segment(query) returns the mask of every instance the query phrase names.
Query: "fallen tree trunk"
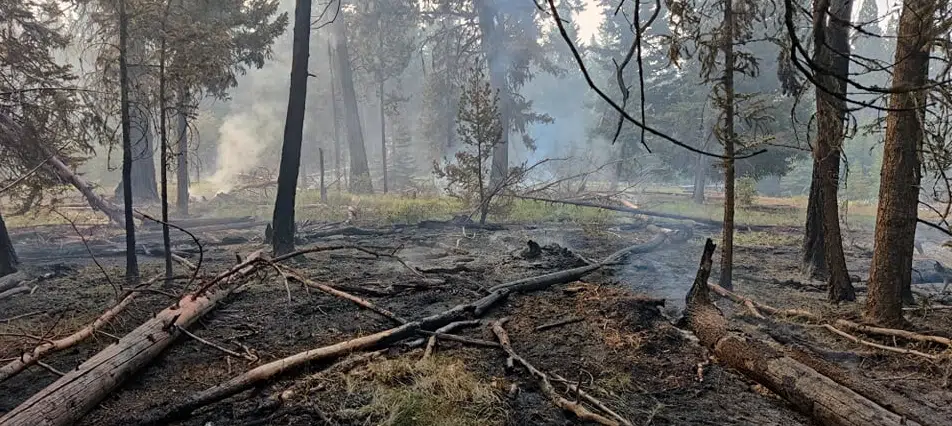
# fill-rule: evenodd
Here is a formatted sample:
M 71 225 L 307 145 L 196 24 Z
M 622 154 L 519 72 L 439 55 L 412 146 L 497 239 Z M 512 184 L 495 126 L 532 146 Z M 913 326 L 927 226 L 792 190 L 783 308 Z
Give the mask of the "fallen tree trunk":
M 715 244 L 708 238 L 702 257 L 700 267 L 693 285 L 687 296 L 685 322 L 705 347 L 709 348 L 720 361 L 782 397 L 799 410 L 822 424 L 843 426 L 916 425 L 920 424 L 893 412 L 801 362 L 777 351 L 764 342 L 728 331 L 727 321 L 710 300 L 707 282 L 710 273 Z
M 122 210 L 117 206 L 95 193 L 93 185 L 69 168 L 59 157 L 54 155 L 47 162 L 54 173 L 61 179 L 68 182 L 78 190 L 86 199 L 92 209 L 102 212 L 114 223 L 120 225 L 124 224 L 124 216 Z
M 0 293 L 10 289 L 21 286 L 21 282 L 22 283 L 29 280 L 30 278 L 26 273 L 22 271 L 18 271 L 18 272 L 0 277 Z
M 0 425 L 7 426 L 66 425 L 73 424 L 114 390 L 158 355 L 178 337 L 180 328 L 186 328 L 212 309 L 239 286 L 231 279 L 229 285 L 214 292 L 208 292 L 198 296 L 193 294 L 187 295 L 168 308 L 160 312 L 112 345 L 101 351 L 0 418 Z M 243 270 L 243 274 L 250 273 L 253 269 L 249 267 Z M 251 257 L 261 256 L 259 251 Z

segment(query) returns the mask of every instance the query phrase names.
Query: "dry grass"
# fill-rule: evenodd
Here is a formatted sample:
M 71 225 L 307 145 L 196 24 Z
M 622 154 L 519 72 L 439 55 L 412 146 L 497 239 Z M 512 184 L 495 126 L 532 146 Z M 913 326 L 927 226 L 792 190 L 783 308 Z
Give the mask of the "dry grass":
M 418 361 L 407 357 L 377 362 L 355 371 L 347 377 L 348 392 L 368 392 L 371 396 L 369 403 L 357 411 L 372 418 L 375 424 L 393 426 L 454 426 L 502 424 L 505 416 L 499 393 L 491 384 L 479 380 L 460 360 L 446 357 L 436 356 L 424 361 Z

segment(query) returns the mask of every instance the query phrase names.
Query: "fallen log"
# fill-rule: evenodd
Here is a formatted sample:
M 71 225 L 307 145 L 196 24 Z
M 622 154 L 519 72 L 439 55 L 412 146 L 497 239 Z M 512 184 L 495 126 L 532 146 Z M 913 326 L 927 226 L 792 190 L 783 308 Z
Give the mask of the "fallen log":
M 32 288 L 28 286 L 19 286 L 7 290 L 0 293 L 0 300 L 8 298 L 18 294 L 24 293 L 28 293 L 32 291 Z
M 232 278 L 223 288 L 197 296 L 193 294 L 184 296 L 173 305 L 160 312 L 112 345 L 98 353 L 13 409 L 0 419 L 0 426 L 52 426 L 73 424 L 125 381 L 150 362 L 179 336 L 178 329 L 187 327 L 216 307 L 218 303 L 240 286 Z M 234 279 L 254 270 L 249 267 L 239 273 L 232 274 Z M 261 256 L 260 250 L 250 257 Z
M 86 199 L 92 209 L 103 213 L 114 223 L 120 225 L 124 224 L 124 215 L 121 209 L 98 194 L 95 193 L 93 185 L 72 170 L 57 156 L 53 155 L 47 162 L 53 172 L 62 180 L 68 182 L 78 190 Z
M 710 274 L 715 244 L 708 238 L 701 260 L 699 269 L 693 285 L 686 298 L 685 324 L 698 338 L 701 344 L 710 349 L 721 362 L 769 389 L 786 400 L 799 410 L 822 424 L 847 426 L 912 425 L 920 424 L 893 412 L 801 362 L 777 351 L 765 342 L 729 331 L 727 321 L 710 300 L 707 282 Z
M 0 292 L 1 292 L 17 287 L 21 286 L 21 283 L 30 280 L 29 275 L 22 271 L 17 272 L 0 277 Z

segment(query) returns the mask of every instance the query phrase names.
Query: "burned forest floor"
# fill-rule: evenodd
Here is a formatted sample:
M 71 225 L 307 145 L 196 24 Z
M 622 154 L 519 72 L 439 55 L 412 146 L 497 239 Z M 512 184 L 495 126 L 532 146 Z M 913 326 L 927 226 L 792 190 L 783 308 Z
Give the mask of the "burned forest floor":
M 720 229 L 700 226 L 681 239 L 671 238 L 649 252 L 634 254 L 579 279 L 538 291 L 512 295 L 482 315 L 483 324 L 452 331 L 478 344 L 439 339 L 431 355 L 424 357 L 425 335 L 393 344 L 376 352 L 357 352 L 334 362 L 315 363 L 287 372 L 261 386 L 200 409 L 180 424 L 199 425 L 275 424 L 496 425 L 559 425 L 580 423 L 557 407 L 541 391 L 539 381 L 519 365 L 508 369 L 505 351 L 484 344 L 498 341 L 487 324 L 503 317 L 515 352 L 553 379 L 554 390 L 572 402 L 579 398 L 569 387 L 579 386 L 635 425 L 801 425 L 814 424 L 769 390 L 718 364 L 689 332 L 676 328 L 706 237 L 719 242 Z M 490 227 L 424 220 L 397 225 L 357 219 L 346 224 L 308 221 L 298 225 L 298 248 L 338 244 L 395 254 L 400 260 L 353 250 L 337 250 L 303 255 L 284 264 L 312 280 L 358 296 L 411 321 L 484 297 L 491 286 L 580 266 L 629 246 L 651 241 L 658 227 L 668 226 L 645 218 L 614 215 L 594 223 L 576 220 L 514 221 Z M 240 289 L 189 329 L 198 339 L 185 335 L 81 419 L 81 425 L 136 424 L 142 414 L 165 407 L 259 365 L 294 354 L 392 328 L 394 320 L 283 277 L 271 268 L 262 268 Z M 0 300 L 0 357 L 5 363 L 40 343 L 68 335 L 94 320 L 112 305 L 123 275 L 120 236 L 107 227 L 86 228 L 81 242 L 70 225 L 13 228 L 12 236 L 32 277 L 31 291 Z M 948 347 L 866 336 L 862 340 L 933 355 L 936 359 L 875 349 L 794 318 L 765 323 L 742 305 L 716 299 L 732 328 L 785 345 L 794 342 L 811 348 L 858 377 L 879 384 L 952 417 L 952 374 Z M 734 292 L 777 308 L 807 310 L 831 321 L 846 319 L 859 322 L 872 239 L 869 230 L 852 230 L 845 246 L 860 301 L 836 306 L 826 303 L 823 283 L 804 279 L 799 268 L 800 227 L 782 225 L 754 230 L 738 229 Z M 148 319 L 199 283 L 190 283 L 188 270 L 176 263 L 177 280 L 153 286 L 120 315 L 82 343 L 44 359 L 44 363 L 0 383 L 0 416 Z M 235 218 L 196 226 L 203 249 L 199 278 L 216 275 L 264 245 L 264 221 Z M 952 311 L 923 307 L 907 312 L 913 330 L 952 338 Z M 144 226 L 140 241 L 142 278 L 152 278 L 163 271 L 155 226 Z M 938 238 L 924 243 L 921 257 L 949 264 L 952 254 Z M 173 231 L 173 251 L 194 264 L 200 260 L 193 241 Z

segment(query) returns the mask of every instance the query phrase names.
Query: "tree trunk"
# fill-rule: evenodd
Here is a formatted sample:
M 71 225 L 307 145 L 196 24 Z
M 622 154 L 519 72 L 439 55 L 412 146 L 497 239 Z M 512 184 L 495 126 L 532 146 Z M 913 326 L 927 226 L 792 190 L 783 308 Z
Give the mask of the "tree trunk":
M 135 227 L 133 219 L 133 181 L 132 177 L 133 161 L 133 150 L 131 138 L 131 123 L 129 93 L 129 72 L 127 64 L 128 45 L 127 34 L 128 19 L 125 8 L 126 0 L 119 0 L 119 21 L 120 33 L 119 37 L 120 97 L 121 119 L 123 151 L 122 172 L 122 183 L 124 206 L 124 222 L 126 234 L 126 278 L 131 284 L 139 275 L 135 239 Z
M 299 170 L 305 113 L 310 33 L 311 0 L 296 0 L 295 18 L 288 108 L 279 170 L 277 194 L 273 218 L 273 247 L 275 255 L 281 255 L 294 251 L 294 232 L 295 200 Z
M 327 203 L 327 191 L 325 183 L 325 165 L 323 149 L 319 147 L 318 151 L 319 155 L 319 162 L 320 184 L 320 198 L 322 202 Z
M 384 81 L 382 77 L 378 77 L 378 94 L 379 106 L 380 128 L 382 168 L 383 180 L 383 192 L 384 194 L 388 193 L 388 179 L 387 156 L 386 131 L 386 120 L 384 102 Z
M 336 49 L 335 61 L 338 69 L 338 75 L 341 86 L 344 106 L 344 116 L 350 151 L 350 190 L 355 193 L 372 193 L 373 189 L 369 171 L 368 162 L 359 115 L 353 76 L 345 27 L 343 16 L 338 16 L 332 25 L 335 37 Z
M 341 169 L 341 163 L 342 155 L 340 139 L 340 122 L 337 91 L 338 81 L 335 76 L 335 61 L 330 42 L 328 44 L 328 58 L 331 81 L 331 102 L 334 124 L 334 150 L 335 172 L 337 191 L 339 194 L 341 192 L 343 176 Z
M 145 66 L 140 63 L 146 60 L 142 44 L 133 42 L 131 58 L 138 63 L 128 65 L 130 53 L 127 45 L 126 55 L 128 92 L 127 96 L 129 100 L 130 139 L 132 150 L 132 169 L 130 175 L 132 186 L 132 194 L 134 199 L 142 203 L 156 202 L 160 200 L 157 188 L 154 158 L 154 145 L 149 108 L 147 101 L 146 89 L 141 86 L 146 78 Z M 124 190 L 120 190 L 123 183 L 117 189 L 117 198 L 124 197 Z
M 830 93 L 819 89 L 816 96 L 818 125 L 817 135 L 814 145 L 814 157 L 819 170 L 813 177 L 819 178 L 822 222 L 824 241 L 823 249 L 828 271 L 828 300 L 835 303 L 855 300 L 855 292 L 848 273 L 843 248 L 839 221 L 837 195 L 842 142 L 844 137 L 844 119 L 847 112 L 845 79 L 849 77 L 850 48 L 849 43 L 849 24 L 852 0 L 816 0 L 814 4 L 814 25 L 815 57 L 817 65 L 829 71 L 816 72 L 818 79 Z M 818 182 L 811 182 L 812 187 Z
M 177 162 L 176 160 L 177 170 L 176 176 L 177 182 L 177 211 L 178 215 L 183 217 L 188 216 L 189 206 L 189 185 L 188 162 L 188 137 L 187 108 L 189 99 L 189 95 L 187 89 L 180 89 L 179 102 L 177 109 Z
M 160 190 L 161 212 L 165 270 L 165 276 L 170 282 L 173 274 L 171 244 L 168 222 L 168 182 L 169 152 L 167 128 L 166 89 L 166 72 L 165 67 L 167 42 L 165 35 L 165 28 L 171 0 L 167 0 L 165 13 L 162 24 L 162 33 L 160 45 L 159 72 L 159 97 L 158 101 L 160 118 L 159 124 L 160 136 Z
M 505 180 L 508 170 L 508 160 L 509 138 L 511 119 L 511 102 L 507 80 L 507 63 L 501 31 L 505 31 L 497 26 L 498 15 L 493 7 L 486 2 L 489 0 L 478 0 L 476 4 L 477 8 L 479 25 L 482 37 L 482 47 L 486 55 L 489 74 L 490 85 L 499 95 L 499 114 L 502 132 L 499 142 L 493 146 L 490 179 L 490 186 L 495 187 Z
M 907 92 L 890 95 L 886 127 L 874 245 L 865 315 L 868 321 L 887 326 L 895 326 L 904 322 L 902 315 L 902 292 L 910 288 L 921 169 L 918 153 L 922 143 L 926 90 L 908 92 L 909 88 L 922 87 L 928 78 L 930 46 L 936 3 L 929 0 L 907 0 L 903 2 L 899 23 L 892 87 Z
M 78 190 L 86 199 L 92 209 L 103 212 L 112 222 L 121 225 L 125 223 L 123 214 L 118 207 L 94 192 L 93 185 L 70 169 L 59 157 L 53 156 L 47 162 L 50 166 L 51 171 L 56 174 L 59 179 L 68 182 Z
M 724 93 L 725 117 L 723 142 L 725 159 L 724 164 L 725 193 L 722 236 L 721 261 L 719 284 L 726 289 L 732 289 L 732 277 L 735 195 L 735 166 L 733 158 L 735 154 L 734 139 L 734 65 L 733 37 L 734 31 L 733 0 L 724 0 L 724 30 L 721 34 L 727 34 L 722 42 L 725 57 L 724 86 Z
M 804 274 L 812 279 L 826 280 L 829 275 L 825 255 L 822 213 L 823 206 L 820 180 L 820 163 L 814 154 L 813 163 L 813 169 L 807 207 L 807 212 L 805 232 L 802 249 L 802 266 Z
M 9 235 L 8 230 L 3 219 L 2 213 L 0 213 L 0 277 L 8 275 L 17 272 L 18 260 L 16 253 Z
M 703 204 L 705 200 L 705 192 L 707 173 L 707 163 L 708 161 L 707 156 L 698 154 L 697 159 L 694 180 L 693 196 L 692 199 L 695 204 Z

